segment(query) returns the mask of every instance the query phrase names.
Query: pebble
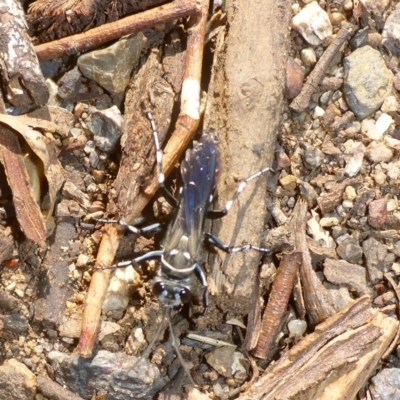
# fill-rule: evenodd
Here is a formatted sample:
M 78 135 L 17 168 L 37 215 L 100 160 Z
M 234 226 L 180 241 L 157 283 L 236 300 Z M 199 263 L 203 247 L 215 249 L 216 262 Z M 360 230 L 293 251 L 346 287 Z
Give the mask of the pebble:
M 310 67 L 315 64 L 317 60 L 315 52 L 313 48 L 309 47 L 302 50 L 300 55 L 301 57 L 301 59 L 306 66 Z
M 338 225 L 340 221 L 339 220 L 337 217 L 323 217 L 319 222 L 321 227 L 330 227 Z
M 384 101 L 381 107 L 381 111 L 384 113 L 392 112 L 396 112 L 399 110 L 400 106 L 400 105 L 395 96 L 391 95 L 392 96 L 388 96 Z M 391 124 L 393 121 L 392 119 Z
M 89 261 L 89 256 L 85 254 L 80 254 L 77 259 L 76 262 L 76 267 L 81 268 L 86 267 Z
M 369 27 L 364 27 L 366 28 L 361 29 L 357 32 L 355 34 L 351 40 L 350 43 L 353 50 L 364 46 L 367 44 L 368 32 Z
M 287 175 L 282 178 L 279 181 L 281 185 L 285 190 L 292 191 L 296 189 L 297 185 L 297 179 L 295 176 L 291 175 Z
M 317 168 L 323 164 L 325 160 L 325 156 L 323 152 L 318 148 L 310 146 L 307 146 L 306 150 L 304 152 L 304 156 L 303 156 L 305 163 L 309 166 L 313 168 Z
M 376 229 L 381 229 L 385 223 L 387 218 L 388 213 L 387 206 L 388 201 L 385 197 L 380 199 L 374 200 L 369 204 L 368 213 L 368 224 Z
M 382 185 L 385 183 L 386 179 L 386 174 L 380 169 L 375 169 L 372 175 L 371 175 L 375 181 L 377 185 Z
M 366 150 L 366 155 L 372 162 L 376 163 L 385 162 L 389 162 L 393 157 L 393 151 L 389 148 L 383 143 L 378 143 L 374 141 L 368 145 L 368 146 Z
M 382 35 L 378 32 L 372 32 L 367 34 L 367 42 L 370 47 L 377 49 L 382 43 Z
M 357 196 L 356 190 L 351 186 L 347 186 L 344 192 L 343 198 L 345 199 L 343 200 L 350 200 L 350 201 L 354 200 Z
M 387 400 L 396 399 L 400 398 L 400 368 L 384 368 L 373 377 L 371 379 L 371 384 L 369 385 L 369 389 L 371 393 L 373 399 Z
M 366 277 L 365 268 L 361 266 L 356 264 L 350 263 L 344 260 L 336 260 L 327 258 L 324 262 L 324 268 L 323 273 L 326 279 L 330 282 L 337 285 L 342 285 L 346 287 L 351 290 L 355 289 L 358 294 L 372 294 L 372 289 L 367 285 L 367 281 Z
M 348 104 L 350 108 L 356 115 L 360 119 L 367 117 L 379 109 L 386 97 L 391 94 L 393 79 L 393 74 L 386 66 L 384 61 L 381 56 L 380 52 L 367 45 L 356 50 L 344 59 L 345 80 L 343 90 Z
M 305 332 L 307 328 L 307 324 L 306 321 L 302 320 L 295 319 L 288 322 L 288 329 L 290 333 L 290 336 L 302 336 Z
M 383 279 L 383 273 L 386 267 L 384 263 L 387 253 L 387 247 L 383 244 L 373 238 L 369 238 L 363 242 L 362 245 L 369 277 L 372 284 L 375 284 Z
M 119 140 L 122 135 L 122 125 L 123 119 L 120 110 L 115 105 L 107 109 L 99 110 L 93 107 L 90 110 L 90 115 L 86 121 L 86 125 L 94 137 L 93 139 L 97 147 L 101 150 L 107 153 L 111 152 L 115 149 L 119 142 Z
M 301 91 L 304 81 L 305 75 L 305 71 L 303 66 L 299 65 L 293 58 L 289 57 L 288 58 L 286 66 L 285 91 L 285 97 L 289 99 L 295 98 Z
M 345 155 L 344 157 L 346 162 L 345 173 L 350 177 L 356 176 L 359 172 L 361 168 L 365 152 L 365 146 L 360 142 L 353 142 L 352 140 L 348 140 L 345 144 Z
M 378 134 L 383 135 L 389 128 L 394 122 L 393 118 L 388 114 L 384 113 L 382 113 L 380 117 L 378 119 L 375 124 L 376 130 Z
M 299 13 L 292 18 L 292 28 L 296 31 L 310 44 L 316 46 L 322 44 L 325 39 L 329 38 L 332 34 L 332 26 L 327 13 L 319 5 L 315 0 L 305 6 Z
M 360 244 L 359 246 L 359 241 L 349 236 L 347 239 L 341 242 L 338 246 L 336 250 L 338 254 L 342 259 L 347 261 L 353 264 L 358 264 L 362 262 L 362 250 Z
M 387 205 L 386 207 L 388 212 L 390 212 L 396 210 L 398 207 L 399 206 L 397 198 L 395 198 L 387 200 Z

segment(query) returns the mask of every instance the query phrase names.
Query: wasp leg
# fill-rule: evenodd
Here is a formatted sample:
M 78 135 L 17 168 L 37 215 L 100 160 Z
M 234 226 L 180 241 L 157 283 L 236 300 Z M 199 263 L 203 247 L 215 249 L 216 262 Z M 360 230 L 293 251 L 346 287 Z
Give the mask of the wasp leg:
M 155 232 L 159 231 L 163 224 L 159 223 L 155 223 L 148 226 L 142 228 L 138 228 L 133 225 L 131 225 L 122 220 L 100 219 L 95 219 L 97 222 L 113 224 L 117 224 L 125 228 L 134 233 L 139 234 L 143 234 L 151 232 Z
M 224 208 L 220 210 L 209 210 L 207 213 L 207 218 L 212 219 L 218 219 L 223 217 L 227 215 L 232 205 L 237 198 L 244 189 L 249 182 L 259 177 L 268 172 L 277 172 L 273 169 L 268 167 L 261 170 L 240 183 L 238 186 L 231 199 L 226 203 Z
M 132 260 L 124 261 L 108 266 L 96 266 L 92 269 L 98 270 L 102 270 L 120 268 L 124 268 L 129 266 L 132 265 L 132 266 L 140 264 L 143 261 L 152 259 L 159 258 L 163 255 L 164 251 L 162 250 L 157 250 L 159 251 L 155 251 L 149 252 Z
M 162 163 L 163 157 L 163 151 L 160 147 L 157 130 L 156 129 L 156 125 L 151 113 L 147 112 L 148 117 L 150 121 L 153 132 L 154 139 L 156 151 L 156 158 L 158 174 L 159 186 L 160 191 L 162 192 L 164 196 L 167 201 L 172 207 L 177 208 L 178 206 L 178 202 L 176 198 L 172 194 L 165 186 L 165 176 Z
M 196 262 L 195 269 L 195 270 L 199 277 L 204 289 L 203 300 L 204 308 L 203 315 L 205 315 L 207 311 L 209 303 L 209 299 L 208 286 L 205 273 L 204 272 L 202 268 Z
M 229 254 L 241 252 L 249 250 L 254 250 L 259 252 L 266 253 L 270 252 L 270 249 L 254 246 L 250 244 L 242 245 L 244 246 L 232 247 L 228 246 L 222 242 L 219 238 L 209 233 L 205 233 L 205 239 L 207 243 Z

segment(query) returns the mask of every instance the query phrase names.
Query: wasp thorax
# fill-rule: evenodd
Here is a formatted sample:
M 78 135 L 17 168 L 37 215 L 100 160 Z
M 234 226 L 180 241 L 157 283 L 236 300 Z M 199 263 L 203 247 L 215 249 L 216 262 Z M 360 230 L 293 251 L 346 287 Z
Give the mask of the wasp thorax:
M 182 286 L 178 286 L 176 282 L 171 282 L 171 283 L 163 281 L 158 281 L 153 284 L 152 289 L 153 293 L 159 300 L 162 303 L 166 306 L 177 307 L 183 304 L 189 303 L 191 300 L 191 294 L 190 290 L 186 287 Z

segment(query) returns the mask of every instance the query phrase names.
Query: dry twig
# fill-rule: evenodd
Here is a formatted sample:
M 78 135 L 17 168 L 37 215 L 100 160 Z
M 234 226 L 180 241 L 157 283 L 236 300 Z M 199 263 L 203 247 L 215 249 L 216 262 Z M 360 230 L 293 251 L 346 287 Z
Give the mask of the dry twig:
M 290 105 L 291 109 L 297 112 L 304 111 L 308 106 L 312 96 L 317 88 L 324 78 L 324 74 L 332 60 L 339 51 L 344 42 L 350 38 L 354 34 L 355 30 L 354 26 L 347 22 L 343 22 L 340 30 L 332 42 L 318 61 L 313 70 L 308 77 L 299 95 L 294 99 Z
M 115 22 L 109 23 L 92 29 L 86 32 L 51 42 L 35 46 L 35 50 L 37 55 L 40 60 L 48 60 L 87 51 L 98 47 L 108 42 L 129 34 L 135 33 L 152 27 L 159 23 L 166 23 L 171 22 L 177 19 L 186 17 L 192 14 L 199 12 L 199 7 L 195 1 L 189 0 L 176 0 L 171 3 L 124 18 Z

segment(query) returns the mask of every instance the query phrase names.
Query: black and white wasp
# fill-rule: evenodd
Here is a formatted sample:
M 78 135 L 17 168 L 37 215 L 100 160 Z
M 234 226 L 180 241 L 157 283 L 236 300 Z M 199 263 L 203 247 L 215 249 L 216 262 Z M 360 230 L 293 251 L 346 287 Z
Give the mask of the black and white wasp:
M 204 272 L 200 265 L 199 255 L 201 246 L 206 243 L 216 247 L 227 253 L 234 253 L 253 249 L 260 252 L 268 252 L 268 249 L 258 247 L 248 244 L 237 247 L 230 247 L 221 242 L 218 238 L 210 233 L 204 233 L 205 218 L 217 219 L 226 215 L 235 200 L 249 182 L 270 171 L 275 172 L 270 168 L 265 168 L 240 183 L 233 195 L 222 210 L 208 210 L 213 200 L 213 194 L 216 188 L 219 165 L 219 154 L 216 138 L 209 134 L 203 133 L 199 141 L 194 141 L 192 149 L 188 149 L 181 164 L 181 173 L 183 185 L 179 191 L 179 200 L 177 201 L 170 192 L 166 190 L 164 182 L 165 178 L 162 167 L 163 152 L 159 144 L 157 131 L 152 116 L 148 113 L 154 136 L 160 189 L 164 192 L 167 201 L 176 207 L 175 217 L 169 226 L 161 250 L 152 251 L 129 261 L 124 261 L 105 268 L 120 268 L 152 259 L 160 259 L 160 264 L 152 285 L 152 291 L 163 306 L 164 310 L 178 307 L 191 301 L 191 289 L 197 276 L 204 288 L 204 306 L 208 306 L 207 280 Z M 141 234 L 159 228 L 160 224 L 156 224 L 143 228 L 138 228 L 128 224 L 121 220 L 114 220 L 98 219 L 104 223 L 116 223 L 135 233 Z M 184 364 L 178 350 L 179 359 Z M 162 315 L 167 315 L 167 311 Z

